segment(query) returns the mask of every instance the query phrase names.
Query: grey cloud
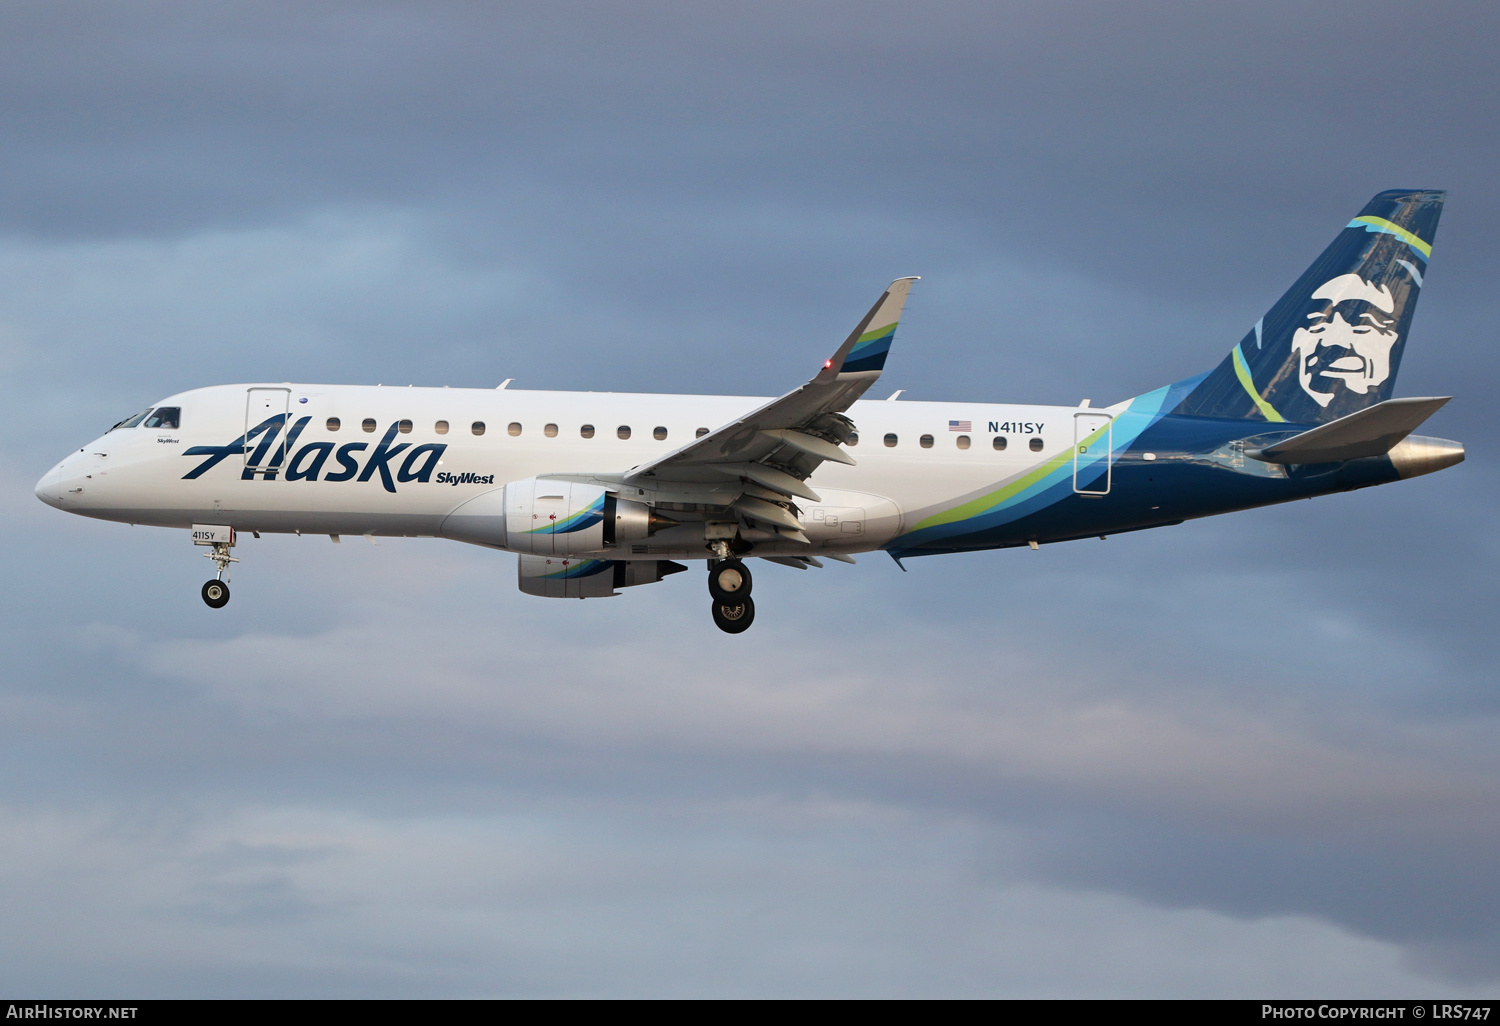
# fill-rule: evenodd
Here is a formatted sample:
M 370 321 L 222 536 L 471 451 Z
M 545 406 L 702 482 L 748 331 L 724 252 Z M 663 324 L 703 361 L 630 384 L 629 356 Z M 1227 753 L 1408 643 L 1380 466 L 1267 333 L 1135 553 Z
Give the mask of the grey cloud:
M 1410 995 L 1431 984 L 1401 967 L 1397 951 L 1302 917 L 1269 918 L 1247 923 L 1199 910 L 1163 911 L 1107 894 L 1059 891 L 972 871 L 972 853 L 1007 843 L 941 819 L 902 817 L 854 806 L 758 803 L 665 819 L 516 807 L 490 815 L 374 817 L 313 808 L 204 813 L 184 831 L 110 831 L 85 809 L 40 816 L 0 809 L 0 832 L 47 861 L 29 873 L 29 893 L 6 892 L 10 921 L 28 935 L 24 948 L 8 933 L 5 976 L 12 986 L 77 988 L 80 967 L 96 987 L 182 995 L 468 995 L 933 994 L 1243 994 L 1273 986 L 1285 993 L 1314 993 L 1327 986 Z M 342 914 L 311 916 L 291 932 L 257 918 L 208 916 L 174 904 L 209 881 L 195 852 L 264 844 L 327 853 L 291 862 L 285 886 Z M 64 948 L 71 954 L 71 978 L 49 965 Z M 1064 967 L 1085 965 L 1093 982 L 1081 986 Z
M 1258 691 L 1223 674 L 1225 663 L 1262 682 L 1282 663 L 1202 632 L 1208 621 L 1175 610 L 1177 629 L 1201 632 L 1199 660 L 1219 670 L 1214 685 L 1188 668 L 1127 670 L 1104 652 L 1143 627 L 1141 618 L 1088 619 L 1104 649 L 1059 659 L 1068 624 L 1019 621 L 1012 633 L 956 648 L 944 640 L 973 626 L 907 624 L 894 639 L 843 625 L 844 649 L 824 651 L 818 628 L 781 623 L 763 662 L 726 662 L 734 647 L 702 637 L 689 659 L 663 659 L 661 637 L 690 635 L 699 605 L 685 588 L 554 611 L 483 582 L 484 567 L 428 544 L 429 583 L 410 588 L 417 551 L 358 560 L 358 584 L 342 554 L 325 545 L 294 559 L 307 583 L 343 564 L 342 587 L 370 594 L 402 594 L 437 619 L 412 619 L 400 606 L 378 601 L 343 625 L 307 634 L 261 629 L 230 640 L 146 642 L 125 634 L 101 638 L 100 656 L 159 703 L 163 682 L 186 681 L 163 725 L 127 713 L 133 729 L 91 741 L 99 770 L 131 780 L 146 775 L 187 800 L 204 782 L 251 800 L 334 794 L 386 816 L 433 802 L 471 816 L 520 802 L 603 803 L 654 810 L 748 800 L 760 794 L 824 794 L 921 815 L 934 808 L 999 829 L 1025 823 L 1036 833 L 1016 847 L 1020 866 L 1043 879 L 1139 894 L 1153 901 L 1252 916 L 1311 913 L 1402 944 L 1480 939 L 1498 897 L 1480 877 L 1495 841 L 1493 765 L 1452 755 L 1483 744 L 1487 726 L 1443 717 L 1402 725 L 1354 702 L 1334 659 L 1319 664 L 1315 647 L 1280 649 L 1301 671 Z M 799 582 L 800 594 L 768 574 L 772 603 L 840 607 L 839 582 Z M 1009 582 L 1050 614 L 1060 605 L 1029 572 Z M 557 651 L 529 640 L 559 627 L 574 632 L 560 670 Z M 454 600 L 478 592 L 500 608 L 479 620 Z M 275 564 L 292 557 L 291 539 L 259 555 Z M 1372 894 L 1398 890 L 1411 900 L 1372 902 Z M 655 630 L 638 637 L 647 602 Z M 294 784 L 285 767 L 311 773 Z
M 1125 9 L 1090 3 L 1039 9 L 954 4 L 919 20 L 898 5 L 795 5 L 772 17 L 763 6 L 644 5 L 626 13 L 604 3 L 535 8 L 502 8 L 290 5 L 276 15 L 229 6 L 136 8 L 81 27 L 51 6 L 11 9 L 11 188 L 39 190 L 12 210 L 35 230 L 114 224 L 135 231 L 218 223 L 351 199 L 421 203 L 456 189 L 466 205 L 488 206 L 514 180 L 559 182 L 577 194 L 603 190 L 614 203 L 654 199 L 662 186 L 718 204 L 731 194 L 778 204 L 893 206 L 924 218 L 976 219 L 998 240 L 1140 280 L 1151 264 L 1131 258 L 1225 214 L 1224 199 L 1239 191 L 1247 257 L 1296 232 L 1327 202 L 1344 200 L 1352 167 L 1308 168 L 1309 153 L 1387 151 L 1375 165 L 1361 158 L 1355 201 L 1405 175 L 1464 175 L 1489 155 L 1488 135 L 1471 130 L 1493 114 L 1485 14 L 1467 5 L 1433 9 L 1415 34 L 1403 5 L 1360 5 L 1360 44 L 1347 43 L 1348 7 L 1296 4 L 1222 13 L 1181 5 Z M 1391 92 L 1371 95 L 1362 84 L 1372 52 L 1404 69 L 1445 67 L 1443 76 L 1410 71 Z M 1482 178 L 1437 183 L 1468 191 L 1494 221 Z M 1106 222 L 1132 242 L 1099 241 Z M 1315 205 L 1304 183 L 1318 175 Z

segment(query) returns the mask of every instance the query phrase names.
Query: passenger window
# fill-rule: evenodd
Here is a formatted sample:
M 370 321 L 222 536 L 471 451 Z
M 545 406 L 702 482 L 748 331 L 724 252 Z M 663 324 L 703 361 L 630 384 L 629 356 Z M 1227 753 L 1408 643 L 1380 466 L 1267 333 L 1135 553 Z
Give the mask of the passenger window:
M 898 436 L 894 433 L 887 433 L 884 437 L 883 442 L 886 447 L 895 447 L 898 442 Z
M 961 450 L 966 450 L 970 448 L 971 441 L 970 436 L 962 434 L 957 436 L 956 441 L 957 448 Z
M 620 425 L 617 430 L 617 437 L 622 440 L 631 438 L 631 427 L 624 425 Z
M 522 425 L 518 422 L 512 422 L 508 424 L 507 431 L 509 435 L 514 437 L 522 435 Z
M 110 429 L 112 431 L 118 429 L 129 428 L 133 428 L 139 425 L 151 412 L 151 408 L 147 408 L 145 411 L 133 416 L 119 422 Z
M 326 429 L 330 432 L 337 432 L 341 426 L 341 420 L 337 417 L 329 417 L 326 422 Z
M 993 448 L 998 451 L 1004 451 L 1007 447 L 1008 441 L 1005 436 L 995 436 L 993 440 Z
M 372 418 L 365 418 L 362 422 L 362 430 L 368 433 L 373 433 L 376 428 L 376 421 Z
M 710 433 L 710 429 L 706 427 L 699 427 L 696 431 L 695 437 L 700 438 Z
M 919 437 L 919 445 L 923 448 L 929 448 L 933 447 L 934 439 L 932 435 L 928 434 L 925 434 Z
M 850 447 L 857 446 L 859 442 L 859 436 L 857 432 L 851 432 L 845 443 L 845 445 Z
M 398 431 L 401 433 L 411 433 L 413 426 L 413 422 L 408 419 L 404 419 L 398 422 Z
M 580 429 L 580 434 L 582 438 L 589 439 L 593 438 L 595 434 L 595 427 L 591 424 L 585 424 Z
M 1038 437 L 1034 437 L 1030 439 L 1029 446 L 1031 451 L 1038 452 L 1042 451 L 1044 446 L 1043 438 Z
M 174 407 L 162 407 L 156 409 L 144 423 L 147 428 L 175 429 L 179 428 L 180 408 Z
M 544 435 L 549 438 L 556 437 L 558 433 L 558 426 L 554 423 L 549 423 L 544 426 Z
M 445 420 L 437 420 L 434 425 L 434 432 L 439 435 L 446 435 L 449 431 L 449 422 Z
M 668 436 L 667 428 L 663 426 L 657 426 L 653 431 L 653 436 L 657 441 L 665 440 Z
M 481 436 L 485 433 L 486 427 L 485 423 L 481 421 L 475 421 L 471 426 L 472 435 Z

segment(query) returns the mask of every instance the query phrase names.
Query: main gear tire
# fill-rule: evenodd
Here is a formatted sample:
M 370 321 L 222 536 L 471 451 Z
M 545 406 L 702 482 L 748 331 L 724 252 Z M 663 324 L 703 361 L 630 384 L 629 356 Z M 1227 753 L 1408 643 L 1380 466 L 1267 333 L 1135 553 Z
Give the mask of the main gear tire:
M 752 588 L 752 578 L 749 570 L 740 559 L 728 559 L 717 562 L 710 567 L 708 580 L 710 593 L 716 602 L 728 605 L 736 605 L 748 599 Z
M 714 601 L 711 606 L 714 623 L 719 629 L 727 633 L 736 634 L 743 632 L 749 628 L 753 622 L 755 613 L 753 600 L 746 596 L 745 598 L 729 603 Z

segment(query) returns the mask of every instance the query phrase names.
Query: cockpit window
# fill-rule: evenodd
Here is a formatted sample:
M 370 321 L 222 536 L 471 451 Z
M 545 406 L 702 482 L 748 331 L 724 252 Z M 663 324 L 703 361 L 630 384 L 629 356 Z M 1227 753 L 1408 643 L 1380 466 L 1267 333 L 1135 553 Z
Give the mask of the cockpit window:
M 137 427 L 152 411 L 151 407 L 138 414 L 121 421 L 112 427 L 110 431 L 126 428 L 132 428 Z
M 157 409 L 144 421 L 144 426 L 148 428 L 171 429 L 179 429 L 180 413 L 180 407 L 162 407 Z

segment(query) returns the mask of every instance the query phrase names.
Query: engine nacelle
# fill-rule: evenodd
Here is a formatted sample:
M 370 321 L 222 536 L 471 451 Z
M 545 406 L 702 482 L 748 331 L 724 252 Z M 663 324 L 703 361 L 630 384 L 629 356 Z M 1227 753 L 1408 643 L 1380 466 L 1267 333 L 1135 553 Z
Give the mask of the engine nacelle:
M 675 521 L 655 515 L 647 505 L 621 498 L 597 485 L 531 477 L 477 496 L 453 511 L 440 528 L 444 537 L 530 554 L 554 556 L 601 552 L 644 539 Z
M 613 497 L 602 487 L 571 482 L 532 478 L 507 484 L 505 488 L 506 547 L 517 552 L 545 555 L 563 555 L 599 551 L 613 544 L 613 538 L 606 542 L 606 523 L 613 520 Z
M 577 559 L 522 554 L 518 558 L 518 586 L 523 593 L 544 597 L 573 598 L 608 597 L 617 594 L 616 589 L 654 583 L 668 575 L 686 570 L 686 566 L 667 560 L 623 560 Z

